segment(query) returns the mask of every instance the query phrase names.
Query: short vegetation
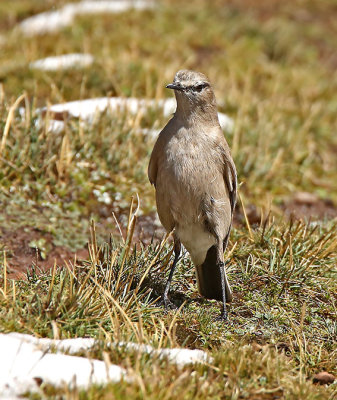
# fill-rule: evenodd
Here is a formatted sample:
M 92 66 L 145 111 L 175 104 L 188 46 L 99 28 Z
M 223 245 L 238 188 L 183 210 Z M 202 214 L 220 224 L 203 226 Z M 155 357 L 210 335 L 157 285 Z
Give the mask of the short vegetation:
M 29 16 L 66 2 L 15 1 L 3 0 L 0 5 L 0 239 L 0 332 L 17 331 L 51 338 L 94 337 L 101 343 L 87 356 L 111 360 L 139 376 L 134 382 L 92 388 L 85 392 L 45 387 L 46 395 L 80 399 L 226 399 L 334 399 L 337 394 L 336 382 L 329 386 L 313 385 L 312 376 L 319 371 L 337 372 L 337 278 L 337 209 L 337 112 L 336 5 L 333 0 L 291 1 L 160 1 L 154 9 L 105 15 L 77 17 L 72 26 L 41 36 L 25 37 L 17 28 L 20 21 Z M 138 128 L 160 129 L 167 121 L 156 109 L 136 115 L 103 113 L 92 125 L 85 126 L 75 119 L 65 117 L 65 129 L 58 133 L 47 132 L 46 124 L 39 124 L 37 109 L 52 104 L 93 97 L 114 96 L 163 99 L 172 95 L 165 87 L 180 68 L 196 69 L 207 74 L 214 86 L 220 109 L 234 120 L 234 129 L 225 133 L 238 169 L 240 193 L 234 226 L 226 255 L 227 270 L 234 294 L 227 323 L 218 322 L 219 303 L 201 298 L 197 291 L 193 266 L 187 253 L 179 261 L 170 296 L 179 309 L 166 313 L 158 301 L 166 280 L 172 254 L 171 238 L 163 235 L 151 236 L 156 228 L 154 192 L 147 179 L 147 166 L 154 139 Z M 179 346 L 206 350 L 215 360 L 210 364 L 185 367 L 181 370 L 165 361 L 125 350 L 111 350 L 106 343 L 119 340 L 150 344 L 157 348 Z M 29 69 L 30 62 L 44 57 L 84 51 L 95 56 L 94 64 L 84 69 L 50 72 Z M 45 262 L 54 249 L 66 249 L 69 253 L 87 249 L 86 256 Z M 36 256 L 18 259 L 18 240 L 22 235 L 31 236 L 29 247 Z M 146 221 L 146 235 L 138 225 Z M 310 192 L 310 202 L 302 199 Z

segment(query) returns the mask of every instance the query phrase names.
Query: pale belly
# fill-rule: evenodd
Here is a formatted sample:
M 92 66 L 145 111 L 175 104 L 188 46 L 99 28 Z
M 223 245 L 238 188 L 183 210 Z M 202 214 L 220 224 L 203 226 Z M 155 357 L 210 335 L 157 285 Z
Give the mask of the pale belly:
M 195 265 L 199 265 L 203 263 L 206 257 L 207 252 L 210 247 L 216 243 L 215 237 L 208 232 L 199 224 L 186 224 L 188 225 L 181 226 L 178 225 L 175 230 L 177 235 L 191 256 L 192 260 Z

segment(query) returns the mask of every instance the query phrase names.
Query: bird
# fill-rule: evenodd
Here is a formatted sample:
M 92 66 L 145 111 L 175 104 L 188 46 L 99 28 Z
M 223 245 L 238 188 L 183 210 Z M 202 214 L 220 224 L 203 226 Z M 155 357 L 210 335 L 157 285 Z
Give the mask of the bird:
M 228 242 L 232 224 L 237 192 L 237 172 L 230 150 L 219 123 L 216 100 L 210 80 L 203 73 L 184 69 L 177 72 L 172 83 L 168 84 L 166 88 L 174 90 L 177 105 L 175 113 L 160 133 L 151 154 L 148 169 L 148 177 L 151 184 L 155 186 L 157 212 L 160 220 L 167 232 L 173 232 L 174 248 L 174 258 L 162 298 L 166 310 L 171 304 L 168 295 L 175 268 L 179 259 L 182 245 L 188 251 L 195 266 L 199 293 L 206 298 L 222 301 L 221 315 L 216 319 L 227 320 L 226 303 L 232 302 L 232 293 L 225 270 L 224 255 Z

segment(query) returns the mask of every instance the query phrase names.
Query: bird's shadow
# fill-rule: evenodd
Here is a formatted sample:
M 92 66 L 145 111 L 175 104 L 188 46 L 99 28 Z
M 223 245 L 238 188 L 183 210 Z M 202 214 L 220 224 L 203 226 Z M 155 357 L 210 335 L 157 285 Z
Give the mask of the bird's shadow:
M 151 289 L 149 296 L 151 300 L 155 302 L 159 305 L 163 305 L 163 301 L 162 298 L 166 284 L 166 280 L 158 274 L 149 274 L 143 281 L 140 287 L 143 291 Z M 191 297 L 181 290 L 178 290 L 171 287 L 169 293 L 169 298 L 172 307 L 168 308 L 180 308 L 185 302 L 185 305 L 196 303 L 201 305 L 207 303 L 207 299 L 200 297 Z

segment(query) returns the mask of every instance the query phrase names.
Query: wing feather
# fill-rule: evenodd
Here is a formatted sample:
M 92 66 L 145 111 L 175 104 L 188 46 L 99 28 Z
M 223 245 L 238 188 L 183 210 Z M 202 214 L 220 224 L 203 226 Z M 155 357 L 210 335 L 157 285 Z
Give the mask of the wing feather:
M 223 175 L 224 181 L 228 190 L 231 207 L 231 215 L 233 216 L 234 209 L 236 204 L 237 190 L 237 175 L 235 165 L 230 153 L 228 145 L 223 136 L 222 137 L 221 143 L 218 144 L 220 151 L 222 155 L 223 165 Z
M 233 161 L 230 155 L 228 154 L 227 154 L 224 159 L 224 180 L 228 190 L 230 199 L 231 208 L 232 216 L 234 211 L 234 210 L 236 202 L 237 192 L 237 178 L 236 169 Z

